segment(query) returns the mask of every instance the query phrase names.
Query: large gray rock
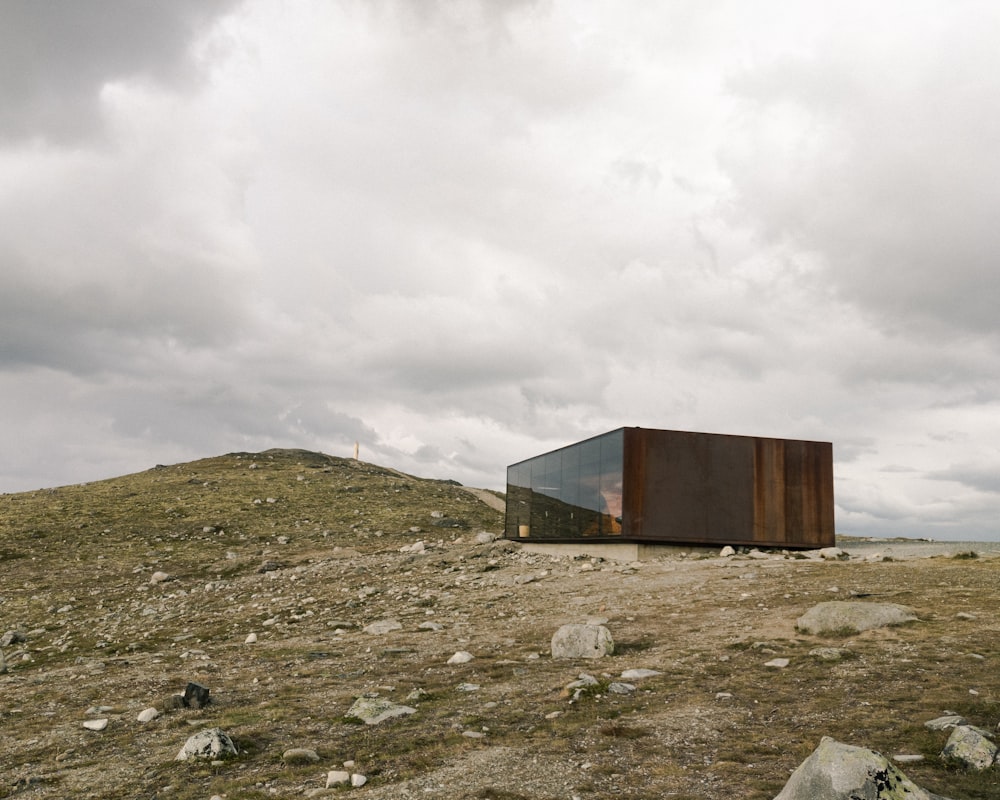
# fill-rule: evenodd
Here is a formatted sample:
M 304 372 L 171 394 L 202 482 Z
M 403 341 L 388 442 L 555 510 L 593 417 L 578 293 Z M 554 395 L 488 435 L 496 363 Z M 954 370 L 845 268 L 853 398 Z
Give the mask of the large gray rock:
M 212 728 L 200 731 L 189 738 L 175 759 L 181 761 L 193 759 L 209 759 L 216 760 L 237 755 L 238 751 L 231 738 L 221 728 Z
M 553 658 L 577 659 L 582 658 L 598 658 L 614 653 L 614 642 L 610 631 L 603 625 L 580 624 L 574 623 L 561 626 L 553 636 L 551 642 L 551 653 Z
M 799 618 L 796 623 L 798 629 L 806 633 L 814 634 L 835 633 L 854 633 L 866 630 L 900 624 L 918 620 L 912 609 L 898 604 L 840 601 L 828 601 L 816 605 Z
M 952 732 L 941 754 L 942 758 L 957 760 L 967 767 L 978 770 L 984 770 L 990 768 L 996 761 L 998 753 L 998 747 L 990 740 L 991 734 L 983 729 L 968 725 L 957 725 Z
M 843 744 L 825 736 L 815 751 L 797 768 L 775 800 L 947 800 L 915 785 L 895 766 L 881 755 L 870 750 Z

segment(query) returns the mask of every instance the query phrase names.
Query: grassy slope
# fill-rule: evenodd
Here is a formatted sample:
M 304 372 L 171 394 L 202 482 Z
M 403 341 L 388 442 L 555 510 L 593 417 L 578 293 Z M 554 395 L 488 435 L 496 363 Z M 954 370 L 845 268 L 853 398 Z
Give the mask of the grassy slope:
M 532 773 L 526 753 L 553 759 L 548 771 L 565 770 L 580 797 L 632 797 L 772 797 L 822 734 L 887 752 L 922 752 L 928 760 L 905 770 L 916 782 L 955 798 L 995 798 L 997 776 L 955 771 L 937 759 L 942 737 L 923 731 L 923 721 L 951 709 L 988 728 L 1000 721 L 1000 630 L 995 605 L 1000 559 L 932 559 L 895 563 L 685 562 L 669 560 L 633 568 L 524 556 L 508 545 L 476 546 L 469 532 L 501 529 L 503 516 L 447 482 L 421 480 L 368 464 L 296 450 L 233 454 L 90 484 L 0 497 L 0 628 L 29 632 L 29 643 L 8 648 L 12 669 L 0 679 L 0 763 L 13 765 L 0 777 L 0 796 L 121 798 L 159 795 L 177 798 L 298 796 L 347 757 L 373 779 L 363 792 L 392 798 L 396 783 L 505 746 L 518 753 L 505 771 L 521 777 L 511 788 L 487 789 L 473 777 L 446 797 L 547 799 L 549 774 Z M 790 623 L 812 603 L 854 593 L 912 605 L 923 619 L 918 625 L 830 640 L 800 636 Z M 619 644 L 617 655 L 601 664 L 568 664 L 530 657 L 563 620 L 586 615 L 606 616 Z M 559 690 L 582 669 L 608 675 L 636 665 L 664 671 L 634 695 L 591 697 L 571 705 Z M 178 765 L 171 760 L 194 723 L 221 725 L 235 736 L 243 752 L 235 765 Z M 401 703 L 414 687 L 428 692 L 415 716 L 372 728 L 347 724 L 341 716 L 360 691 L 375 691 Z M 217 702 L 202 711 L 175 711 L 144 727 L 134 722 L 137 712 L 182 689 L 188 679 L 211 685 Z M 112 705 L 110 729 L 96 735 L 80 729 L 88 705 Z M 296 745 L 316 747 L 324 761 L 318 766 L 283 766 L 281 751 Z M 358 632 L 359 625 L 389 616 L 400 619 L 404 630 L 378 639 Z M 808 657 L 818 643 L 848 647 L 853 657 L 831 664 Z M 399 547 L 419 539 L 441 543 L 424 557 L 399 553 Z M 459 648 L 476 652 L 477 660 L 459 669 L 445 667 L 446 657 Z M 775 654 L 792 658 L 792 666 L 779 672 L 762 667 Z M 416 632 L 420 620 L 445 622 L 443 635 Z M 483 685 L 480 694 L 455 692 L 459 679 Z M 466 528 L 434 528 L 438 511 Z M 262 638 L 253 649 L 242 644 L 249 630 Z M 156 569 L 172 576 L 163 584 L 149 584 Z M 486 741 L 461 736 L 488 727 Z M 265 560 L 283 567 L 261 575 Z M 977 621 L 956 620 L 959 609 Z

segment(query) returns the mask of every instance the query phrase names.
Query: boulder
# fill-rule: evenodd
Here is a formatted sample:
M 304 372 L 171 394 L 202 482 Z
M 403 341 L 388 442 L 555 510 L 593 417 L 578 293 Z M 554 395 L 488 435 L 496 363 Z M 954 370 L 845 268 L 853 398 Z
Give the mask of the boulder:
M 912 609 L 898 604 L 842 601 L 829 601 L 820 603 L 809 610 L 796 621 L 797 628 L 804 633 L 815 634 L 844 633 L 855 633 L 871 629 L 901 624 L 918 620 Z
M 893 764 L 881 755 L 870 750 L 840 743 L 825 736 L 815 751 L 797 768 L 775 800 L 905 800 L 947 800 L 915 785 Z
M 990 768 L 996 761 L 998 753 L 998 747 L 990 740 L 991 734 L 985 730 L 969 725 L 958 725 L 953 728 L 950 736 L 941 754 L 942 758 L 960 762 L 963 766 L 977 770 L 984 770 Z
M 219 728 L 212 728 L 197 732 L 188 739 L 174 760 L 183 761 L 193 759 L 210 759 L 215 760 L 238 755 L 238 750 L 229 735 Z
M 551 653 L 553 658 L 577 659 L 582 658 L 599 658 L 614 653 L 614 642 L 610 632 L 604 625 L 597 625 L 573 623 L 561 626 L 553 636 L 551 642 Z

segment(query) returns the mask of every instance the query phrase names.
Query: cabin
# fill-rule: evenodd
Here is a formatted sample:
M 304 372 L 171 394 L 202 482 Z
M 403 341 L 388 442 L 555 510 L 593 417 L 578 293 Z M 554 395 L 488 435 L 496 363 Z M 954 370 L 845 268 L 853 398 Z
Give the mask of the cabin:
M 803 549 L 827 547 L 835 544 L 832 443 L 625 427 L 513 464 L 507 470 L 505 537 L 525 542 L 631 542 L 652 544 L 773 547 Z

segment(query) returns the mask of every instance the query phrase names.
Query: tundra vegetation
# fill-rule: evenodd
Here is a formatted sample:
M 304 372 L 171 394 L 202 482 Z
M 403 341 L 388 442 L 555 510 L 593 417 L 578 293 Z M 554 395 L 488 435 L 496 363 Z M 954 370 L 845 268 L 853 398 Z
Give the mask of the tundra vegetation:
M 503 514 L 453 482 L 422 479 L 367 463 L 294 449 L 236 453 L 93 483 L 0 496 L 0 623 L 6 667 L 0 682 L 0 798 L 269 798 L 351 794 L 371 798 L 421 797 L 538 800 L 557 798 L 773 798 L 824 736 L 885 753 L 924 756 L 901 766 L 914 784 L 957 800 L 997 798 L 998 768 L 977 773 L 940 756 L 947 734 L 926 729 L 923 722 L 952 712 L 987 730 L 1000 723 L 1000 559 L 968 555 L 898 560 L 823 560 L 778 553 L 757 557 L 690 550 L 639 563 L 527 553 L 519 543 L 498 540 Z M 913 608 L 917 621 L 858 633 L 807 634 L 796 628 L 797 619 L 820 601 L 870 599 Z M 614 636 L 614 654 L 578 661 L 550 657 L 550 638 L 561 625 L 599 620 Z M 174 758 L 193 732 L 218 728 L 228 733 L 239 752 L 234 757 L 180 762 Z M 370 726 L 346 713 L 364 696 L 416 709 Z M 345 765 L 368 780 L 361 788 L 325 789 L 327 774 Z M 210 701 L 196 709 L 179 699 L 191 681 L 210 689 Z M 619 694 L 622 671 L 653 670 Z M 580 691 L 568 688 L 583 672 L 593 677 Z

